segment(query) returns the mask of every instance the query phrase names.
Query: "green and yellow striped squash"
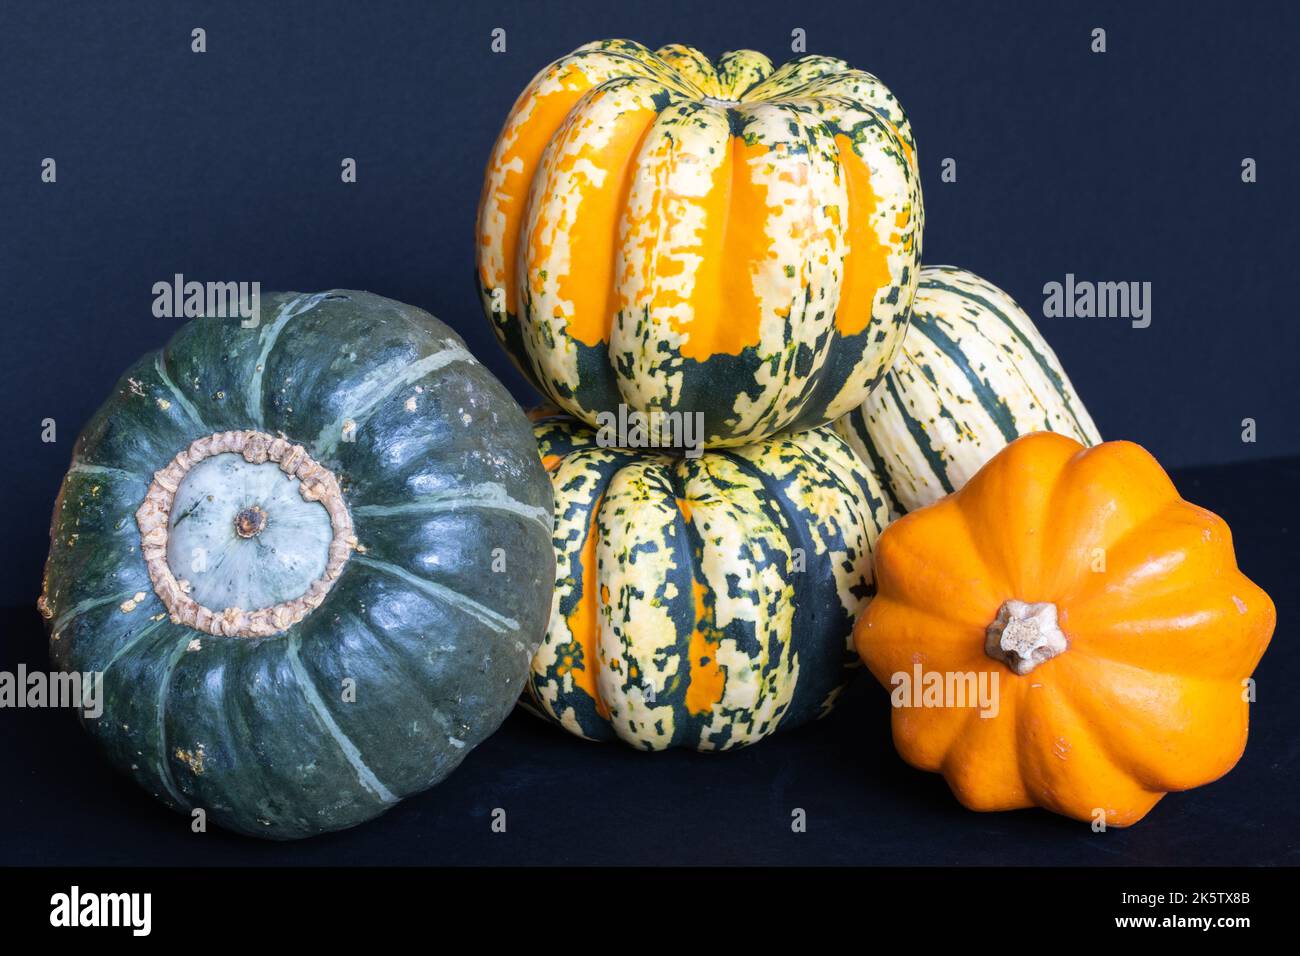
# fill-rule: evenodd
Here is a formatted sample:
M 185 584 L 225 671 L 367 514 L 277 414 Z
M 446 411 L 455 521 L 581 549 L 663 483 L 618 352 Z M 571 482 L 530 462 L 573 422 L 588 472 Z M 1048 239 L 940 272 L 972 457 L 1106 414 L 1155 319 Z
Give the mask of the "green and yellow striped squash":
M 704 413 L 707 445 L 735 445 L 831 422 L 861 402 L 883 376 L 903 336 L 919 267 L 924 212 L 910 126 L 896 98 L 878 79 L 835 58 L 808 55 L 775 69 L 766 56 L 748 49 L 724 54 L 713 64 L 696 49 L 674 44 L 654 52 L 635 42 L 609 40 L 589 44 L 543 69 L 518 99 L 497 140 L 488 165 L 478 215 L 478 277 L 483 303 L 498 338 L 537 387 L 562 409 L 590 424 L 622 405 L 638 411 Z
M 1092 446 L 1101 443 L 1101 436 L 1049 345 L 1022 309 L 1006 292 L 968 271 L 949 266 L 925 266 L 921 271 L 909 329 L 896 361 L 883 382 L 861 405 L 834 425 L 863 460 L 885 477 L 896 509 L 910 512 L 955 491 L 1005 446 L 1023 434 L 1051 430 Z
M 596 740 L 620 739 L 644 751 L 679 746 L 715 751 L 741 746 L 826 714 L 858 664 L 851 646 L 852 623 L 873 594 L 872 547 L 892 515 L 880 484 L 829 426 L 689 458 L 601 447 L 596 432 L 564 415 L 538 419 L 533 426 L 555 495 L 556 591 L 548 630 L 533 660 L 525 704 L 577 735 Z

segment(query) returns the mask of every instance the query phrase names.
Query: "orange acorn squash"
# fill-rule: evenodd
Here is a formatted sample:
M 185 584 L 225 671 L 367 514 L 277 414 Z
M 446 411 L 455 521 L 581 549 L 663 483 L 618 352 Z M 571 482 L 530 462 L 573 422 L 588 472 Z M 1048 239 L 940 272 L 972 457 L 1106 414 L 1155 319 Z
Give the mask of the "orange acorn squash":
M 968 808 L 987 811 L 1039 806 L 1078 819 L 1124 827 L 1142 818 L 1165 793 L 1207 784 L 1234 767 L 1248 736 L 1248 679 L 1271 638 L 1277 616 L 1271 598 L 1237 569 L 1229 528 L 1217 515 L 1183 500 L 1154 458 L 1135 443 L 1111 442 L 1089 449 L 1062 435 L 1043 432 L 1019 438 L 991 460 L 958 491 L 897 521 L 882 534 L 876 549 L 877 595 L 855 627 L 855 646 L 877 680 L 894 690 L 893 737 L 903 759 L 919 768 L 942 773 L 957 798 Z

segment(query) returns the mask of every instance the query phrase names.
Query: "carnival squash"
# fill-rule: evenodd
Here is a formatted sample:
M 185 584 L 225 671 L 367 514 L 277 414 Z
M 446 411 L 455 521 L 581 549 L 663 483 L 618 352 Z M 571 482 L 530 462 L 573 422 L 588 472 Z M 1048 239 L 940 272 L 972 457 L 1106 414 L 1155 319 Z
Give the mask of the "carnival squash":
M 1025 313 L 1006 292 L 972 273 L 950 266 L 923 266 L 903 346 L 883 382 L 854 410 L 836 422 L 836 428 L 862 458 L 884 476 L 900 512 L 920 508 L 961 487 L 993 455 L 1020 436 L 1035 431 L 1055 431 L 1092 446 L 1102 439 L 1050 346 Z
M 555 492 L 556 591 L 549 628 L 533 662 L 528 688 L 532 708 L 578 735 L 597 740 L 620 739 L 645 751 L 677 746 L 706 750 L 731 749 L 824 715 L 859 662 L 851 644 L 853 620 L 872 594 L 872 543 L 891 516 L 878 483 L 828 427 L 689 458 L 600 446 L 597 433 L 565 416 L 541 417 L 534 428 Z
M 237 319 L 201 318 L 182 327 L 164 349 L 146 355 L 131 368 L 79 437 L 55 507 L 41 609 L 49 628 L 52 663 L 60 670 L 102 674 L 102 716 L 82 722 L 114 763 L 166 804 L 247 834 L 279 840 L 356 825 L 445 777 L 510 712 L 546 623 L 554 579 L 550 491 L 525 414 L 446 326 L 417 309 L 364 292 L 263 296 L 260 323 L 247 329 Z
M 764 55 L 746 50 L 723 54 L 714 64 L 693 48 L 674 44 L 653 52 L 636 42 L 613 40 L 589 43 L 542 70 L 516 102 L 490 156 L 478 216 L 478 276 L 483 303 L 497 336 L 528 377 L 557 405 L 590 424 L 623 404 L 638 412 L 703 413 L 709 445 L 734 445 L 830 422 L 857 405 L 884 374 L 903 335 L 917 277 L 924 217 L 912 134 L 902 107 L 880 80 L 837 59 L 809 55 L 776 69 Z
M 1183 500 L 1156 461 L 1135 443 L 1109 442 L 1088 450 L 1069 437 L 1043 432 L 1020 438 L 997 455 L 958 492 L 898 520 L 881 536 L 876 553 L 877 595 L 858 622 L 854 642 L 878 681 L 894 689 L 893 734 L 900 755 L 915 767 L 942 772 L 958 800 L 973 810 L 1003 810 L 1036 805 L 1082 820 L 1124 827 L 1142 818 L 1164 794 L 1210 783 L 1233 767 L 1245 747 L 1249 706 L 1247 681 L 1274 632 L 1275 610 L 1269 597 L 1237 569 L 1229 528 L 1218 516 Z M 991 689 L 987 700 L 973 702 L 975 687 Z

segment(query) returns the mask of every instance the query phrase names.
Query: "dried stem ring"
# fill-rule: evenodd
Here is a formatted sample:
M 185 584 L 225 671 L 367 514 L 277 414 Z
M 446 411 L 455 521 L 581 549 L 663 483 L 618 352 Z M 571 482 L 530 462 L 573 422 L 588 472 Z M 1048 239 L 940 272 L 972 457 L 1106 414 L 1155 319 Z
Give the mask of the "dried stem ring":
M 305 448 L 280 437 L 253 430 L 219 432 L 194 441 L 156 474 L 136 515 L 144 560 L 154 589 L 170 615 L 172 621 L 212 635 L 242 637 L 265 637 L 280 633 L 299 622 L 322 603 L 358 542 L 336 475 L 310 457 Z M 301 594 L 276 604 L 250 610 L 233 607 L 214 609 L 200 604 L 190 595 L 188 581 L 178 580 L 167 560 L 172 511 L 177 490 L 190 471 L 203 460 L 226 453 L 239 454 L 250 464 L 275 463 L 287 477 L 297 479 L 302 500 L 321 504 L 328 514 L 333 534 L 328 547 L 324 573 Z M 265 516 L 240 514 L 245 521 L 260 520 L 259 532 L 265 525 Z

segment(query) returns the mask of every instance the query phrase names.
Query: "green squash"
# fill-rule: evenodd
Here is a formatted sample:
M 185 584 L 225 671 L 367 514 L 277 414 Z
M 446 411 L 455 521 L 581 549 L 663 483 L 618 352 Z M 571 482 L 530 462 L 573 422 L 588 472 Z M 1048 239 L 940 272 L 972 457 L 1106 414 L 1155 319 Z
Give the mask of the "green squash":
M 530 708 L 580 736 L 597 740 L 620 740 L 645 751 L 676 747 L 724 751 L 825 715 L 860 663 L 850 641 L 855 618 L 874 593 L 872 555 L 875 539 L 892 517 L 879 481 L 828 426 L 735 448 L 710 450 L 695 459 L 600 446 L 597 433 L 567 417 L 541 415 L 533 426 L 555 490 L 556 593 L 549 629 L 534 659 L 528 686 Z
M 82 719 L 111 761 L 164 803 L 247 834 L 285 840 L 356 825 L 443 779 L 502 721 L 516 701 L 546 622 L 552 594 L 551 492 L 526 418 L 505 390 L 444 324 L 418 309 L 360 291 L 264 296 L 259 325 L 245 329 L 237 319 L 201 318 L 182 327 L 166 347 L 137 361 L 79 437 L 55 507 L 41 609 L 48 623 L 52 662 L 61 671 L 102 673 L 103 716 Z

